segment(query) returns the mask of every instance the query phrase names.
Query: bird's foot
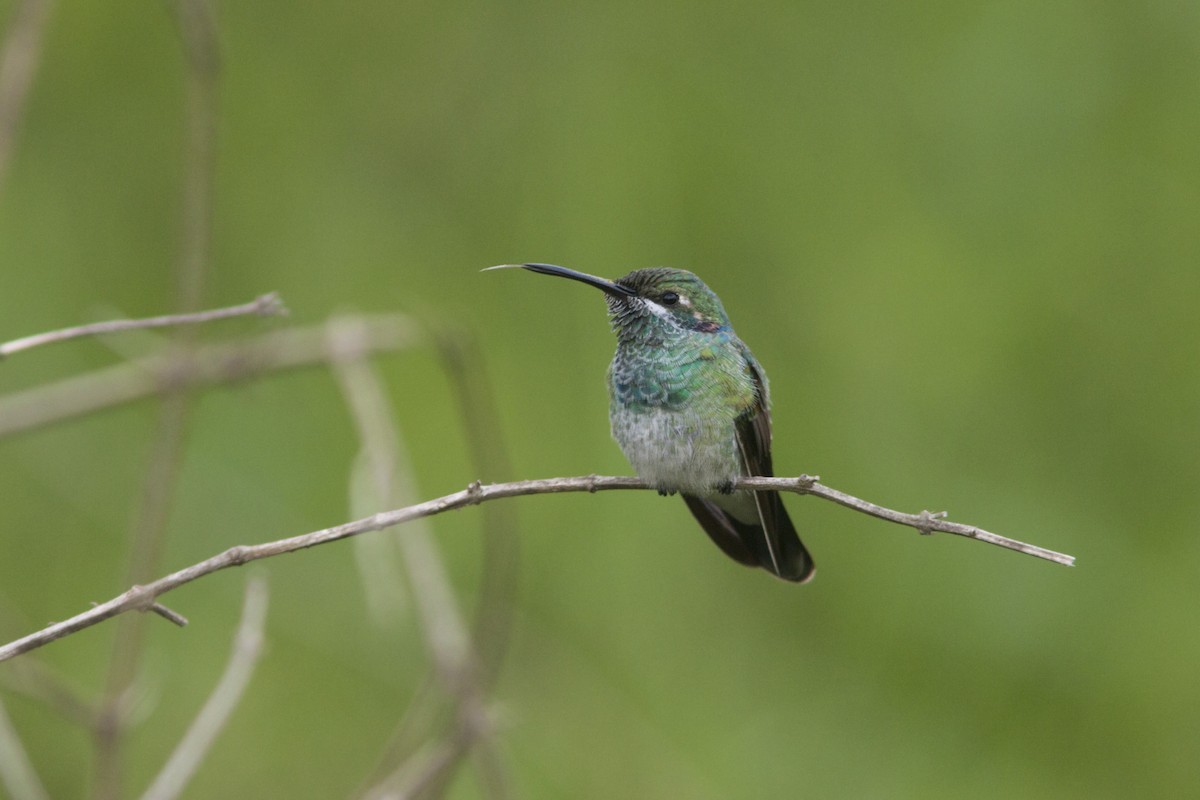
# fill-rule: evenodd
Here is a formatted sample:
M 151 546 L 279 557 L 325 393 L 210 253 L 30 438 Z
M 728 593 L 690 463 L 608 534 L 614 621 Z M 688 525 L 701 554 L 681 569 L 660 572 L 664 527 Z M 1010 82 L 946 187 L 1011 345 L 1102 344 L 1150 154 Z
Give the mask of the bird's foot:
M 734 492 L 734 483 L 730 480 L 726 480 L 717 485 L 717 490 L 720 494 L 729 495 Z
M 674 489 L 658 488 L 656 490 L 659 496 L 665 497 L 675 495 L 678 491 Z

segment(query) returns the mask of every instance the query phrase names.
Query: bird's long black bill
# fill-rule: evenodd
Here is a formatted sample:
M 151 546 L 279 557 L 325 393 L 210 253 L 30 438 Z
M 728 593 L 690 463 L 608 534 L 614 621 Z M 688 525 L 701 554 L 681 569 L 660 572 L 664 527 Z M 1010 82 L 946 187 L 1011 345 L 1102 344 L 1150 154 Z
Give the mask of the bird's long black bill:
M 616 297 L 630 297 L 636 294 L 633 290 L 609 280 L 556 265 L 539 263 L 523 263 L 525 264 L 499 265 L 487 269 L 512 268 L 522 268 L 538 273 L 567 278 L 585 283 Z

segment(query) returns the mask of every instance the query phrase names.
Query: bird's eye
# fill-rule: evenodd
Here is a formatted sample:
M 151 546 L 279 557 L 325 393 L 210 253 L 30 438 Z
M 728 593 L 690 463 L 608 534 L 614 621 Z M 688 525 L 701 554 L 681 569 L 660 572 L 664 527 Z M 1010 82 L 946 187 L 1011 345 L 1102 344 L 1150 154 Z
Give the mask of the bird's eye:
M 675 305 L 680 299 L 678 294 L 672 291 L 667 291 L 662 294 L 661 301 L 664 305 Z

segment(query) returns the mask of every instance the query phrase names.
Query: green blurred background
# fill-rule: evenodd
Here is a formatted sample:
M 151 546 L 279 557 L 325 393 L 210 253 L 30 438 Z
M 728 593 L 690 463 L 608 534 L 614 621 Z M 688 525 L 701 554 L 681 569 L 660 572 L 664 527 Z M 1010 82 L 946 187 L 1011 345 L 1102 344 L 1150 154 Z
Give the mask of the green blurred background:
M 238 322 L 203 332 L 209 339 L 322 320 L 338 310 L 407 311 L 466 324 L 478 335 L 513 467 L 510 475 L 474 475 L 450 387 L 427 350 L 381 359 L 423 498 L 460 490 L 469 480 L 629 472 L 607 429 L 604 371 L 613 346 L 597 292 L 523 273 L 478 273 L 490 264 L 537 259 L 612 277 L 645 265 L 688 267 L 714 288 L 773 380 L 776 471 L 820 474 L 827 484 L 900 510 L 949 509 L 953 518 L 1079 556 L 1073 570 L 949 536 L 924 537 L 807 497 L 786 501 L 821 569 L 802 589 L 728 562 L 675 501 L 633 492 L 517 498 L 522 558 L 512 645 L 494 694 L 514 790 L 524 797 L 1181 797 L 1200 790 L 1200 620 L 1197 616 L 1200 415 L 1200 5 L 1189 2 L 811 3 L 222 3 L 217 11 L 222 61 L 213 263 L 204 305 L 230 305 L 278 289 L 293 312 L 288 323 Z M 160 3 L 58 3 L 47 31 L 44 55 L 0 202 L 0 341 L 118 313 L 144 317 L 172 309 L 181 227 L 184 65 L 176 27 Z M 247 695 L 185 796 L 343 798 L 361 784 L 420 682 L 428 661 L 411 614 L 391 626 L 372 623 L 348 542 L 261 563 L 272 590 L 267 652 Z M 170 522 L 165 569 L 176 569 L 226 548 L 331 526 L 350 517 L 346 487 L 358 439 L 329 372 L 316 369 L 199 394 Z M 150 453 L 158 403 L 148 401 L 0 441 L 0 638 L 7 641 L 122 591 L 129 535 Z M 193 621 L 185 631 L 151 620 L 141 719 L 130 740 L 129 792 L 145 787 L 219 677 L 240 606 L 244 570 L 213 575 L 165 598 Z M 6 692 L 3 700 L 53 797 L 80 796 L 90 782 L 90 739 L 40 703 Z M 2 365 L 0 392 L 19 390 L 122 360 L 101 342 L 80 342 L 29 353 Z M 106 623 L 33 655 L 89 695 L 102 690 L 115 625 Z M 466 603 L 480 582 L 480 509 L 468 509 L 431 522 Z M 478 797 L 480 783 L 464 769 L 449 796 Z

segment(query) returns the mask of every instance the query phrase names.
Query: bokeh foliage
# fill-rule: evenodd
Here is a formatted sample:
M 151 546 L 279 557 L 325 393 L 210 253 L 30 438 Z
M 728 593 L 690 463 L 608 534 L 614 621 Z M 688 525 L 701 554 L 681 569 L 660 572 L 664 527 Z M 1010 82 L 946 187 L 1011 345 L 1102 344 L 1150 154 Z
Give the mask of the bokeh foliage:
M 728 563 L 675 501 L 640 492 L 517 499 L 524 557 L 514 643 L 499 688 L 515 785 L 527 797 L 1180 797 L 1200 786 L 1198 586 L 1200 495 L 1200 5 L 1170 2 L 1009 2 L 977 3 L 456 3 L 223 3 L 220 149 L 210 306 L 279 289 L 300 323 L 343 309 L 406 310 L 465 323 L 479 333 L 517 475 L 473 475 L 446 381 L 427 352 L 383 362 L 424 495 L 453 492 L 471 480 L 627 471 L 607 432 L 603 372 L 612 344 L 595 292 L 526 274 L 477 272 L 490 264 L 538 259 L 615 277 L 637 266 L 691 267 L 715 289 L 772 378 L 779 474 L 819 473 L 828 484 L 902 510 L 949 507 L 953 517 L 1079 556 L 1072 570 L 944 536 L 925 539 L 808 498 L 787 501 L 820 567 L 816 582 L 800 589 Z M 159 3 L 59 3 L 0 207 L 0 340 L 110 314 L 150 315 L 169 309 L 179 237 L 183 64 L 175 29 Z M 425 661 L 412 623 L 382 630 L 368 620 L 349 547 L 336 545 L 267 563 L 272 595 L 268 656 L 189 796 L 339 797 L 357 786 L 414 691 Z M 303 532 L 345 520 L 355 434 L 329 375 L 312 371 L 202 395 L 192 422 L 166 559 L 171 570 L 237 544 Z M 149 402 L 0 442 L 0 632 L 6 640 L 121 591 L 127 538 L 149 450 L 155 404 Z M 194 622 L 184 632 L 155 623 L 145 671 L 155 699 L 134 738 L 131 786 L 146 784 L 217 678 L 235 625 L 242 576 L 224 572 L 170 596 Z M 78 796 L 88 780 L 87 738 L 32 701 L 6 702 L 54 796 Z M 0 367 L 1 392 L 119 361 L 102 345 L 89 341 L 29 354 Z M 40 657 L 85 690 L 100 689 L 113 628 L 103 626 L 48 647 Z M 479 580 L 478 516 L 471 509 L 433 521 L 464 594 Z M 473 798 L 478 788 L 464 776 L 451 795 Z

